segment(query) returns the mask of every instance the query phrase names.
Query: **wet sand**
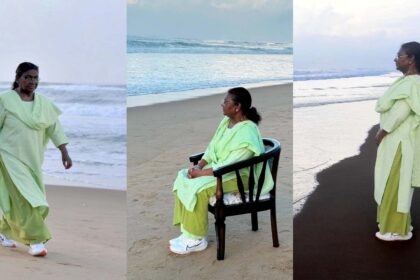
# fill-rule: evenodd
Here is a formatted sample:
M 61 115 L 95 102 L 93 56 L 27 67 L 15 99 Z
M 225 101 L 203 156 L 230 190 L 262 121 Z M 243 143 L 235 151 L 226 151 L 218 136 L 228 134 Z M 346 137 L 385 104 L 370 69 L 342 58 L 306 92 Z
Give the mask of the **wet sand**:
M 294 279 L 298 280 L 303 279 L 420 279 L 419 261 L 420 241 L 417 237 L 419 224 L 418 219 L 420 215 L 420 193 L 415 191 L 412 206 L 412 214 L 414 230 L 412 240 L 404 242 L 384 242 L 375 238 L 374 234 L 378 230 L 376 222 L 376 204 L 373 197 L 373 177 L 377 146 L 373 140 L 379 126 L 374 126 L 369 132 L 368 137 L 361 147 L 358 155 L 347 158 L 320 172 L 317 176 L 318 185 L 316 189 L 308 198 L 301 212 L 294 217 Z

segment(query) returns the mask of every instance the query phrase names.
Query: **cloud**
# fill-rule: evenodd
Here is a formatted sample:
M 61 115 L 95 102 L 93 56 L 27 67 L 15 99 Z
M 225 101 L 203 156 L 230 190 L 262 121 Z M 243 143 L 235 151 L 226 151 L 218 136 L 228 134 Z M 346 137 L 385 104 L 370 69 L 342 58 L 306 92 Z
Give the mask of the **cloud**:
M 417 0 L 388 1 L 374 0 L 367 1 L 365 0 L 340 1 L 326 0 L 306 0 L 304 1 L 295 1 L 294 8 L 294 34 L 298 37 L 304 37 L 310 35 L 315 35 L 333 37 L 367 37 L 375 35 L 384 36 L 390 38 L 394 36 L 404 36 L 414 31 L 418 28 L 412 23 L 414 19 L 417 21 L 418 13 L 418 4 Z

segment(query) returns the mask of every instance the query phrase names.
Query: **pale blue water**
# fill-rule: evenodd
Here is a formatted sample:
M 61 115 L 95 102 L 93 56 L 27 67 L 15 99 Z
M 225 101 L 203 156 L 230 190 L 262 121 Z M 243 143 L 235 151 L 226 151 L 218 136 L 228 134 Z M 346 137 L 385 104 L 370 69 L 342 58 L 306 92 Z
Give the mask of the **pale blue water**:
M 315 106 L 328 104 L 372 100 L 376 99 L 383 94 L 392 82 L 402 75 L 400 72 L 385 70 L 366 70 L 355 69 L 351 70 L 337 70 L 333 71 L 313 70 L 295 70 L 294 93 L 294 108 L 302 107 Z
M 73 162 L 73 168 L 65 171 L 62 165 L 60 152 L 50 143 L 47 149 L 43 166 L 44 174 L 64 181 L 65 184 L 78 185 L 91 185 L 95 187 L 117 189 L 122 190 L 126 188 L 126 93 L 125 86 L 109 86 L 66 84 L 41 84 L 36 91 L 51 99 L 61 110 L 60 120 L 70 141 L 68 149 Z M 0 91 L 10 89 L 10 84 L 0 83 Z
M 232 87 L 245 84 L 256 84 L 264 82 L 287 81 L 292 81 L 292 55 L 293 49 L 291 43 L 261 42 L 246 42 L 203 40 L 169 39 L 156 39 L 137 37 L 129 37 L 127 43 L 127 91 L 128 95 L 133 96 L 162 93 L 173 93 L 198 89 L 204 89 L 226 87 Z

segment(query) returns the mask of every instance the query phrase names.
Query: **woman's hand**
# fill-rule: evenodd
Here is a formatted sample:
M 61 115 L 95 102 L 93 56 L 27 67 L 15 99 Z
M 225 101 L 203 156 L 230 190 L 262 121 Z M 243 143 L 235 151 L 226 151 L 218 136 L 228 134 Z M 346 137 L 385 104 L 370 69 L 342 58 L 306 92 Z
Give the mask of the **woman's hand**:
M 203 176 L 213 176 L 213 169 L 211 168 L 203 169 L 199 168 L 201 167 L 195 166 L 188 170 L 188 178 L 192 179 L 195 178 Z
M 64 169 L 70 169 L 72 166 L 72 161 L 70 157 L 66 148 L 66 144 L 63 144 L 58 147 L 61 153 L 63 166 L 66 168 Z
M 195 178 L 201 176 L 200 173 L 202 169 L 200 166 L 196 165 L 194 166 L 193 167 L 188 169 L 188 178 L 193 179 L 191 178 Z
M 386 130 L 380 129 L 377 133 L 375 137 L 377 144 L 378 145 L 380 144 L 383 139 L 388 133 L 389 132 L 384 131 Z

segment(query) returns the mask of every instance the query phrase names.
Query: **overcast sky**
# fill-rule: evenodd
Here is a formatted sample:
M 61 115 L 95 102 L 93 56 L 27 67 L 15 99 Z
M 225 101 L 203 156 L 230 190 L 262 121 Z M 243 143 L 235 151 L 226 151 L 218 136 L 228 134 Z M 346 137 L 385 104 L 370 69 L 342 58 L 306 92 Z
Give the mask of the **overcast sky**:
M 179 0 L 175 1 L 167 0 L 128 0 L 128 35 L 136 35 L 150 37 L 226 40 L 266 41 L 283 42 L 292 42 L 292 0 Z
M 401 44 L 408 41 L 420 41 L 419 14 L 420 3 L 416 0 L 385 1 L 379 0 L 353 0 L 349 1 L 325 0 L 294 0 L 294 55 L 295 69 L 322 68 L 326 69 L 339 68 L 343 69 L 348 68 L 395 69 L 393 60 Z
M 126 2 L 122 0 L 116 1 L 90 0 L 27 0 L 23 1 L 9 0 L 1 0 L 0 33 L 0 81 L 12 81 L 17 66 L 20 62 L 29 61 L 40 66 L 40 76 L 42 81 L 47 82 L 101 84 L 125 84 L 126 44 Z

